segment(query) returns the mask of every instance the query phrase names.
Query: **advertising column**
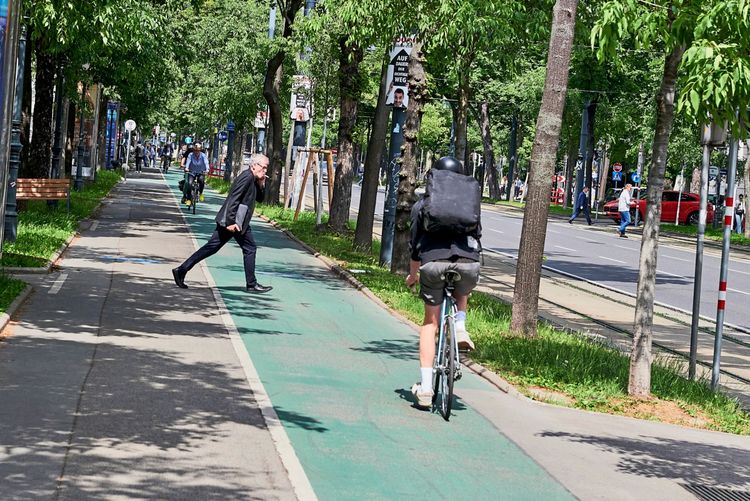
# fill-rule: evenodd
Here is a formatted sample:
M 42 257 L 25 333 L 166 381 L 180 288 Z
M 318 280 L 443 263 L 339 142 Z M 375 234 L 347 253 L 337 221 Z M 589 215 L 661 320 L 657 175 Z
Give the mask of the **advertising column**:
M 20 0 L 0 0 L 0 223 L 4 223 L 6 197 L 8 182 L 11 130 L 15 85 L 15 79 L 17 60 L 17 50 Z M 2 253 L 2 243 L 4 239 L 5 224 L 0 224 L 0 257 Z

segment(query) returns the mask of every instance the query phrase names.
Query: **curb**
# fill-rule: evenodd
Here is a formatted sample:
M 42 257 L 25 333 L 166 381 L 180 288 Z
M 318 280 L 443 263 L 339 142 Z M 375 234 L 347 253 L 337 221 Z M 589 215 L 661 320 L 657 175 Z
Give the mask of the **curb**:
M 124 181 L 121 179 L 118 183 L 113 186 L 110 190 L 99 202 L 92 210 L 90 216 L 79 221 L 77 228 L 52 256 L 44 267 L 0 267 L 0 271 L 10 274 L 48 274 L 71 244 L 74 239 L 78 237 L 83 226 L 90 223 L 96 219 L 96 215 L 101 209 L 106 199 L 110 198 L 110 194 L 113 189 Z
M 33 287 L 31 285 L 27 285 L 23 290 L 9 306 L 5 312 L 0 315 L 0 333 L 7 326 L 15 312 L 19 309 L 29 296 L 33 290 Z
M 386 310 L 394 317 L 417 332 L 419 331 L 419 326 L 390 307 L 379 298 L 347 270 L 312 248 L 289 231 L 283 228 L 275 221 L 259 213 L 258 217 L 280 231 L 326 265 L 333 272 L 382 308 Z M 541 403 L 522 394 L 509 382 L 464 354 L 461 354 L 461 361 L 466 368 L 489 383 L 496 388 L 513 397 L 530 402 Z

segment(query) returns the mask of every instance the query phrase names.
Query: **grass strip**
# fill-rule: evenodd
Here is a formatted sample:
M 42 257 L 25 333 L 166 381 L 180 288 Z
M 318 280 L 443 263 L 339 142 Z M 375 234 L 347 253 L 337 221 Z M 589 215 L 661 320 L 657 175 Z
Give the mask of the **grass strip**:
M 670 223 L 661 223 L 661 231 L 665 233 L 674 233 L 696 237 L 697 235 L 697 227 L 690 225 L 681 225 L 677 226 Z M 723 227 L 721 226 L 715 229 L 709 223 L 706 227 L 705 234 L 706 239 L 720 242 L 723 241 Z M 744 235 L 732 232 L 730 238 L 730 244 L 750 246 L 750 239 L 744 237 Z
M 539 323 L 539 336 L 532 338 L 509 335 L 511 307 L 486 294 L 475 292 L 471 298 L 467 324 L 477 347 L 471 357 L 510 381 L 534 398 L 583 409 L 679 423 L 697 427 L 741 434 L 750 434 L 750 416 L 744 412 L 736 400 L 722 394 L 714 394 L 705 381 L 692 382 L 680 375 L 684 373 L 681 360 L 672 358 L 659 358 L 652 368 L 652 392 L 656 399 L 647 401 L 632 399 L 627 394 L 629 357 L 614 348 L 574 333 L 559 330 L 544 322 Z M 308 212 L 301 213 L 297 221 L 293 221 L 293 211 L 260 204 L 256 211 L 273 220 L 321 253 L 335 260 L 348 270 L 357 270 L 356 277 L 390 307 L 417 323 L 421 323 L 423 312 L 422 302 L 405 287 L 403 279 L 378 265 L 379 242 L 375 242 L 371 253 L 354 250 L 351 238 L 319 230 L 315 224 L 315 214 Z M 561 399 L 540 397 L 532 391 L 541 387 L 554 394 L 562 394 Z M 679 420 L 665 414 L 664 407 L 677 413 Z
M 0 274 L 0 313 L 4 313 L 17 296 L 23 291 L 26 285 L 22 280 L 15 279 L 3 274 Z
M 59 201 L 56 207 L 49 207 L 46 201 L 27 201 L 18 216 L 18 232 L 16 242 L 4 244 L 0 265 L 8 267 L 43 267 L 55 253 L 77 229 L 79 222 L 90 215 L 100 202 L 120 179 L 120 174 L 114 171 L 98 171 L 95 182 L 86 184 L 80 192 L 72 191 L 70 212 L 68 214 L 66 201 Z
M 206 177 L 206 184 L 213 189 L 221 194 L 226 194 L 229 190 L 231 183 L 227 181 L 222 178 L 212 177 Z

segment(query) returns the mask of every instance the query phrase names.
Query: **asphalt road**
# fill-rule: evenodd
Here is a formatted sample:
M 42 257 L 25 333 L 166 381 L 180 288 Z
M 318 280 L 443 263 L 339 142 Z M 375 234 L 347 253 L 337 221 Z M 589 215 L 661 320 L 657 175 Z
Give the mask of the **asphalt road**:
M 572 226 L 564 221 L 549 220 L 545 246 L 545 267 L 629 294 L 636 293 L 641 238 L 631 234 L 629 239 L 618 238 L 612 220 L 601 218 L 591 229 L 587 225 L 581 216 Z M 657 303 L 692 312 L 693 283 L 695 256 L 695 245 L 679 245 L 663 241 L 659 248 L 656 296 Z M 483 247 L 488 250 L 517 258 L 523 220 L 521 214 L 499 213 L 485 208 L 483 215 Z M 725 322 L 747 329 L 750 327 L 750 260 L 730 253 L 730 269 Z M 701 314 L 712 319 L 716 317 L 721 252 L 708 248 L 704 254 L 701 300 Z M 356 217 L 359 201 L 360 188 L 354 185 L 352 195 L 352 218 Z M 384 192 L 380 187 L 376 209 L 376 219 L 382 219 Z

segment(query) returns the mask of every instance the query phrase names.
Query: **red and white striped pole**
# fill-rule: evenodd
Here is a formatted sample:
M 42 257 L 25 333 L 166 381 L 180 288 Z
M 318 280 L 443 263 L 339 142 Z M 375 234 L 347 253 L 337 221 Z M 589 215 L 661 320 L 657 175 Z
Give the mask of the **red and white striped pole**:
M 720 373 L 721 350 L 727 293 L 728 267 L 729 260 L 731 232 L 734 220 L 734 200 L 732 196 L 725 196 L 724 224 L 722 255 L 720 273 L 716 323 L 716 330 L 713 359 L 711 387 L 715 392 L 718 388 Z M 728 177 L 725 195 L 730 195 L 734 193 L 738 152 L 739 145 L 737 139 L 732 139 L 730 143 Z M 717 179 L 717 184 L 722 180 Z

